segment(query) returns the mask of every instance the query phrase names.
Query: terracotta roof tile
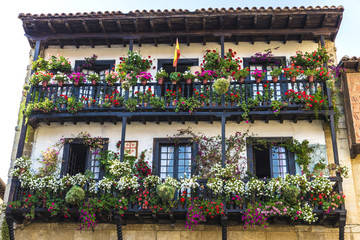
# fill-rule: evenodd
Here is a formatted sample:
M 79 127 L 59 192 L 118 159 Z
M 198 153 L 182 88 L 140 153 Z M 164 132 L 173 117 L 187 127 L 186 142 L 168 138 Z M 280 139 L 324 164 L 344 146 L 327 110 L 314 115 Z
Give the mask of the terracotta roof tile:
M 99 11 L 95 13 L 96 12 L 72 13 L 58 13 L 50 14 L 52 13 L 45 14 L 41 14 L 21 13 L 17 16 L 21 19 L 26 18 L 46 18 L 69 17 L 85 17 L 90 15 L 93 16 L 126 15 L 126 14 L 130 15 L 134 14 L 139 15 L 146 15 L 150 14 L 159 15 L 171 13 L 173 14 L 190 13 L 191 11 L 184 9 L 159 10 L 161 9 L 155 10 L 151 9 L 149 10 L 139 10 L 129 11 L 128 13 L 124 13 L 120 11 L 107 11 L 103 12 Z M 242 8 L 238 7 L 235 9 L 231 7 L 227 9 L 225 8 L 212 8 L 204 9 L 206 8 L 197 9 L 193 12 L 199 13 L 231 13 L 238 12 L 236 13 L 247 12 L 274 12 L 272 11 L 281 12 L 291 12 L 311 10 L 319 11 L 324 10 L 336 10 L 343 11 L 345 7 L 341 6 L 324 6 L 322 7 L 318 6 L 314 7 L 310 6 L 306 7 L 302 6 L 289 8 L 291 7 L 286 6 L 282 8 L 278 7 L 275 8 L 271 7 L 266 8 L 264 7 L 256 8 L 258 7 L 252 7 L 251 9 L 247 7 Z

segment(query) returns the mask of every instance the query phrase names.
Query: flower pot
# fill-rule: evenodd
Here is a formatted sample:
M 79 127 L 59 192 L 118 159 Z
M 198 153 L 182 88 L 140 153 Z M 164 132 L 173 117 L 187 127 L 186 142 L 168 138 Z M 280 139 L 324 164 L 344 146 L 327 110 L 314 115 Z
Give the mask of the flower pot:
M 142 85 L 146 85 L 147 84 L 147 80 L 143 80 L 141 81 Z
M 79 81 L 74 81 L 73 85 L 74 83 L 74 86 L 79 86 Z
M 63 82 L 61 80 L 59 83 L 58 81 L 58 86 L 61 87 L 63 86 Z
M 272 79 L 273 82 L 276 83 L 278 82 L 278 76 L 273 76 Z
M 123 83 L 125 80 L 126 79 L 120 79 L 120 83 Z
M 314 80 L 314 75 L 310 75 L 309 77 L 308 75 L 308 80 L 311 84 Z
M 240 83 L 244 83 L 245 79 L 244 77 L 240 77 L 238 82 Z
M 42 81 L 42 85 L 43 87 L 47 87 L 48 83 L 48 81 Z
M 112 86 L 113 84 L 113 82 L 109 81 L 107 81 L 108 85 Z
M 261 82 L 262 78 L 258 77 L 256 78 L 255 79 L 256 83 L 259 84 Z
M 164 78 L 159 78 L 158 80 L 158 84 L 161 85 L 163 84 L 164 80 Z
M 95 79 L 93 79 L 91 83 L 92 85 L 96 85 L 97 83 Z
M 185 83 L 190 85 L 192 83 L 192 79 L 188 79 L 185 81 L 187 82 Z
M 296 76 L 292 77 L 290 79 L 292 83 L 295 83 L 296 81 Z
M 208 79 L 203 79 L 202 82 L 203 84 L 207 84 L 208 83 Z
M 171 81 L 173 85 L 176 85 L 177 83 L 177 81 L 173 81 L 175 80 Z

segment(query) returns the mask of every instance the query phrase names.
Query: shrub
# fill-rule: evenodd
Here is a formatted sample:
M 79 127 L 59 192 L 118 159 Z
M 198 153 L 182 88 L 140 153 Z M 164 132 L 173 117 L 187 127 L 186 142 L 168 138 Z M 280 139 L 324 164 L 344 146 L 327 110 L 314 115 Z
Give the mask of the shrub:
M 172 200 L 174 198 L 175 194 L 175 189 L 171 186 L 167 184 L 160 184 L 162 185 L 158 185 L 156 191 L 158 195 L 164 202 L 168 202 Z
M 78 203 L 84 200 L 85 196 L 84 190 L 81 188 L 77 186 L 73 186 L 67 193 L 65 199 L 66 202 L 73 205 Z

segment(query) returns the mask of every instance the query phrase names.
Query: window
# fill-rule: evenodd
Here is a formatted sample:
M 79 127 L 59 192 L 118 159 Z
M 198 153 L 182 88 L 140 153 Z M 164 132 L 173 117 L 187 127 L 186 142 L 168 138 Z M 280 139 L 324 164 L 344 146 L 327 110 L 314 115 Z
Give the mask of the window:
M 95 73 L 99 74 L 101 80 L 104 80 L 105 78 L 105 72 L 108 71 L 112 70 L 115 66 L 115 60 L 97 60 L 94 66 L 90 69 L 83 69 L 82 72 L 86 75 Z M 75 68 L 73 69 L 80 69 L 80 67 L 86 62 L 83 60 L 76 60 L 75 63 Z
M 252 63 L 251 58 L 244 58 L 244 68 L 248 66 L 250 70 L 250 74 L 247 80 L 247 81 L 254 82 L 255 82 L 255 79 L 251 74 L 255 69 L 262 70 L 266 70 L 266 75 L 264 79 L 264 81 L 269 81 L 270 87 L 270 89 L 274 90 L 274 94 L 273 99 L 278 100 L 280 100 L 281 96 L 286 92 L 287 87 L 286 83 L 282 83 L 278 82 L 279 83 L 274 83 L 270 80 L 272 79 L 270 73 L 274 67 L 275 68 L 276 68 L 284 65 L 286 61 L 286 57 L 277 57 L 275 58 L 271 58 L 273 59 L 269 62 L 263 63 L 265 62 L 253 62 Z M 257 92 L 262 92 L 264 87 L 260 84 L 255 84 L 252 88 L 252 95 L 256 95 Z M 282 74 L 279 79 L 280 80 L 284 80 L 286 79 Z M 283 84 L 281 89 L 280 89 L 281 84 Z
M 153 167 L 155 171 L 161 178 L 165 178 L 168 176 L 175 178 L 182 178 L 186 176 L 189 177 L 193 174 L 192 168 L 194 156 L 195 145 L 190 143 L 188 139 L 181 139 L 179 143 L 176 144 L 172 141 L 168 139 L 155 139 L 154 146 L 155 144 L 154 159 Z
M 100 179 L 103 175 L 102 169 L 100 167 L 100 163 L 99 158 L 101 149 L 94 149 L 90 150 L 90 148 L 83 144 L 82 139 L 72 139 L 72 141 L 67 141 L 64 146 L 63 157 L 63 161 L 61 169 L 61 175 L 63 176 L 67 174 L 72 175 L 70 176 L 80 173 L 84 174 L 87 170 L 91 171 L 94 175 L 94 179 Z M 103 150 L 103 151 L 107 149 L 107 144 L 105 144 Z
M 177 72 L 179 72 L 184 73 L 187 69 L 188 71 L 188 67 L 194 66 L 198 66 L 199 62 L 198 59 L 179 59 L 177 63 Z M 162 68 L 168 73 L 175 72 L 175 67 L 173 67 L 173 59 L 159 59 L 158 62 L 158 70 Z M 166 80 L 168 80 L 167 78 Z
M 283 177 L 287 174 L 295 174 L 295 167 L 294 154 L 284 147 L 279 145 L 273 144 L 257 144 L 255 139 L 254 144 L 248 144 L 247 147 L 248 167 L 249 171 L 255 175 L 260 178 L 270 178 Z M 272 137 L 271 142 L 275 141 L 279 143 L 283 140 L 280 138 L 273 139 Z

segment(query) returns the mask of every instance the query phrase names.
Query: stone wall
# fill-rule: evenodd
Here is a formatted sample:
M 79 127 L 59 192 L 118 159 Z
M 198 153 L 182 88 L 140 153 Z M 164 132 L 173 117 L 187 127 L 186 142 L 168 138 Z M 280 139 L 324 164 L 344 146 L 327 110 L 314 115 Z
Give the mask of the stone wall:
M 76 240 L 116 240 L 117 236 L 116 225 L 108 224 L 99 224 L 93 233 L 91 230 L 85 230 L 77 231 L 77 224 L 57 223 L 52 223 L 44 224 L 34 223 L 24 227 L 19 225 L 15 233 L 16 240 Z M 291 239 L 298 240 L 334 240 L 338 239 L 338 229 L 318 226 L 296 225 L 297 226 L 271 225 L 265 229 L 255 228 L 249 229 L 245 229 L 240 225 L 228 227 L 228 239 L 233 240 L 237 239 L 248 240 L 287 240 Z M 123 231 L 123 239 L 128 240 L 216 240 L 221 239 L 221 227 L 217 225 L 200 225 L 193 231 L 186 230 L 183 224 L 179 223 L 174 226 L 163 224 L 138 224 L 126 225 L 122 227 Z M 355 229 L 347 229 L 346 238 L 347 240 L 360 238 L 360 232 L 349 233 Z

